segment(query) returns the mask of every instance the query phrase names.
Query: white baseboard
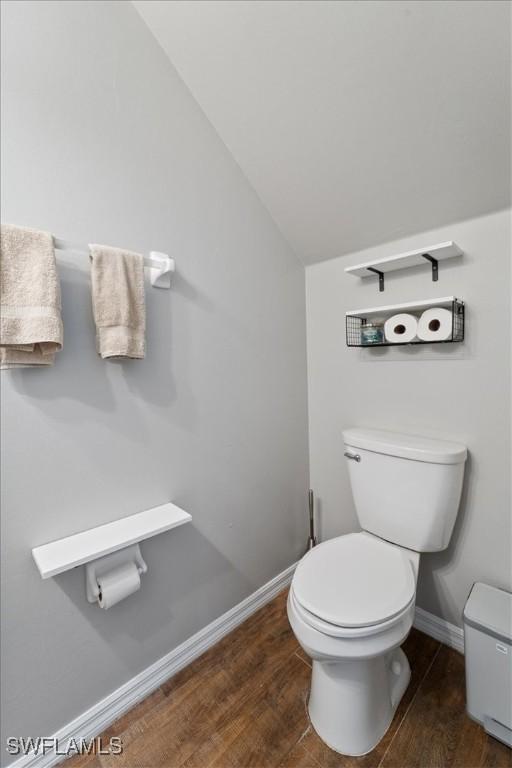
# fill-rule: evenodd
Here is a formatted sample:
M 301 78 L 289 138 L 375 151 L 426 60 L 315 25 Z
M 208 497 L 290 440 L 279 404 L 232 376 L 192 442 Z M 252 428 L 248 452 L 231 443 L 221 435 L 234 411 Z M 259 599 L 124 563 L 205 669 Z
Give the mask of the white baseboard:
M 459 652 L 464 654 L 464 636 L 463 629 L 428 612 L 416 606 L 415 612 L 414 627 L 423 633 L 428 635 Z
M 164 682 L 189 664 L 272 599 L 290 583 L 296 564 L 293 564 L 261 587 L 227 612 L 212 622 L 176 648 L 56 732 L 52 737 L 59 746 L 61 752 L 72 739 L 87 741 L 99 735 L 116 720 L 155 690 Z M 33 753 L 23 756 L 9 764 L 8 768 L 48 768 L 65 759 L 66 755 L 59 755 L 52 751 Z
M 272 599 L 290 583 L 296 566 L 293 564 L 231 609 L 156 662 L 56 732 L 52 737 L 61 749 L 72 740 L 89 740 L 99 735 L 116 720 L 154 691 L 164 682 L 193 661 Z M 420 608 L 416 608 L 414 624 L 415 628 L 462 653 L 464 652 L 463 630 Z M 7 768 L 48 768 L 65 759 L 66 755 L 59 755 L 52 751 L 26 754 L 10 764 Z

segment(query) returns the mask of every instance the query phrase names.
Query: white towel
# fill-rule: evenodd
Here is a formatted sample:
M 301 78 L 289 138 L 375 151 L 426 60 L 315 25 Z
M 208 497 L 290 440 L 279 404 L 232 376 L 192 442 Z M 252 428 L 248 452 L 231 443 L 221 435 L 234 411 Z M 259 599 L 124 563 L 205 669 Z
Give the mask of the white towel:
M 102 245 L 90 245 L 92 293 L 93 312 L 96 325 L 96 344 L 98 353 L 103 358 L 129 358 L 140 359 L 145 357 L 145 321 L 144 262 L 142 255 L 121 249 Z
M 62 348 L 63 336 L 60 289 L 52 237 L 51 233 L 5 224 L 1 224 L 0 311 L 0 369 L 48 365 L 54 362 L 56 352 Z

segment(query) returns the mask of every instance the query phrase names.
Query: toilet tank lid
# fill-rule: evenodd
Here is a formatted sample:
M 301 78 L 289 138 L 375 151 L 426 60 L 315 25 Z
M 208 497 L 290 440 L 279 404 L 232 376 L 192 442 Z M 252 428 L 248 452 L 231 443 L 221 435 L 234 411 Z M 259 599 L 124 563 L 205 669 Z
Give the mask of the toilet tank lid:
M 387 455 L 399 457 L 428 463 L 451 464 L 463 463 L 467 457 L 467 449 L 463 444 L 419 436 L 371 429 L 351 428 L 343 431 L 343 436 L 345 445 Z

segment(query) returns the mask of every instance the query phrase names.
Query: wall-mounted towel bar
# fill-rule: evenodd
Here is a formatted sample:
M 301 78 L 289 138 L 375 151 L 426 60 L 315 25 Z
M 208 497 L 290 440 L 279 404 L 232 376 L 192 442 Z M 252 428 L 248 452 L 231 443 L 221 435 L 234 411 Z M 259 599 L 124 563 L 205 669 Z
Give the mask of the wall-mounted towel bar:
M 151 285 L 155 287 L 164 288 L 170 288 L 171 284 L 171 277 L 175 270 L 175 259 L 161 252 L 151 251 L 148 257 L 144 257 L 144 267 L 148 269 Z M 89 252 L 88 248 L 63 239 L 54 238 L 54 249 L 62 251 L 70 251 L 82 255 L 89 256 Z

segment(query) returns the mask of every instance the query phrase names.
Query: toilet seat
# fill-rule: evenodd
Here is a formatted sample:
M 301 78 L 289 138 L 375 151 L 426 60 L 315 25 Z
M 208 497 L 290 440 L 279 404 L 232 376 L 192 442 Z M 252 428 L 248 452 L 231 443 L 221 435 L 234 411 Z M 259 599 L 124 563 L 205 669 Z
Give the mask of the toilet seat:
M 367 533 L 357 533 L 342 536 L 323 543 L 311 550 L 299 563 L 292 581 L 292 594 L 297 609 L 304 621 L 329 635 L 342 636 L 357 636 L 381 631 L 401 618 L 409 609 L 415 598 L 416 579 L 411 561 L 401 549 Z
M 336 638 L 347 640 L 362 638 L 367 638 L 382 633 L 400 623 L 407 618 L 415 604 L 415 597 L 406 605 L 402 611 L 386 621 L 362 627 L 347 627 L 335 625 L 321 619 L 305 609 L 301 606 L 296 597 L 292 586 L 290 590 L 289 598 L 297 615 L 306 625 L 323 634 Z

